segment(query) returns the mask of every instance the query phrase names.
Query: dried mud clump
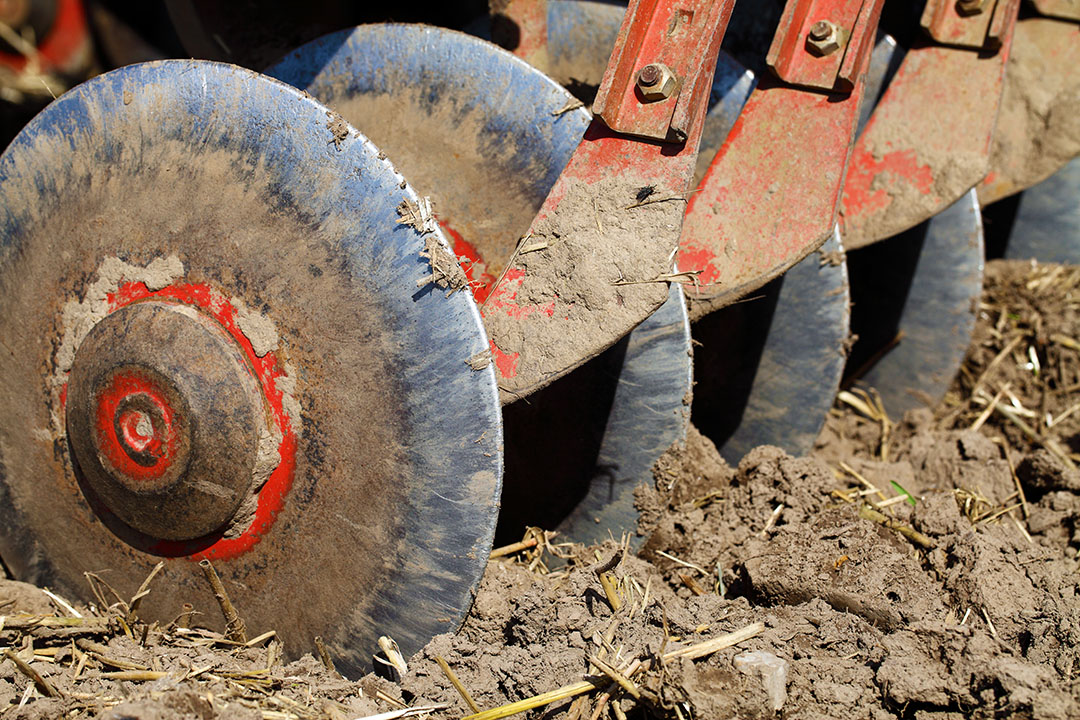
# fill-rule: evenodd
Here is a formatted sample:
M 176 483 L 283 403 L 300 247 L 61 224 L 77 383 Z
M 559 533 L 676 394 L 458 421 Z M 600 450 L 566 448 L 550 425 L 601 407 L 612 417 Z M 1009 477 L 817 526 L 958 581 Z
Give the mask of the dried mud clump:
M 1019 458 L 1018 474 L 1031 489 L 1022 506 L 1004 449 L 979 433 L 937 429 L 924 412 L 893 429 L 894 440 L 881 461 L 879 438 L 867 430 L 881 423 L 847 413 L 844 417 L 856 432 L 846 434 L 833 418 L 831 437 L 846 447 L 846 461 L 790 457 L 775 448 L 757 448 L 734 469 L 725 468 L 707 439 L 691 432 L 685 447 L 672 449 L 658 466 L 658 490 L 641 499 L 653 503 L 646 517 L 657 518 L 642 555 L 653 561 L 677 596 L 690 599 L 703 586 L 722 597 L 721 608 L 744 603 L 778 631 L 757 641 L 791 663 L 785 717 L 960 717 L 1074 717 L 1080 710 L 1073 676 L 1080 630 L 1077 565 L 1071 531 L 1077 517 L 1071 489 L 1079 479 L 1044 451 Z M 1037 520 L 1044 513 L 1054 513 L 1052 522 Z

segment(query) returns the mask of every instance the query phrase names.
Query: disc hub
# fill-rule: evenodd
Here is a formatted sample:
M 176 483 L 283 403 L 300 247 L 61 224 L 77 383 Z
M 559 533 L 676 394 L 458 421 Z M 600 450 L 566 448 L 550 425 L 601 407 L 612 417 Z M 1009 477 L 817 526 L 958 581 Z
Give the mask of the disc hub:
M 259 386 L 234 341 L 212 320 L 190 307 L 162 302 L 140 302 L 119 309 L 94 326 L 77 350 L 69 380 L 66 413 L 68 437 L 85 486 L 117 517 L 136 530 L 162 540 L 186 540 L 198 538 L 226 528 L 249 493 L 260 470 L 260 447 L 269 437 Z

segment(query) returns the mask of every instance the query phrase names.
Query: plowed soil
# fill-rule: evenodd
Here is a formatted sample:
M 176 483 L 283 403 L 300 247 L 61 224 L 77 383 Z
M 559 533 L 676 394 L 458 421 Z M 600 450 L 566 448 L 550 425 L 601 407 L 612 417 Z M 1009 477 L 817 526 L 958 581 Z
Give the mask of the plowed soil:
M 334 673 L 330 657 L 283 664 L 275 637 L 234 644 L 183 616 L 168 628 L 142 625 L 132 602 L 114 597 L 102 583 L 97 607 L 67 609 L 34 588 L 10 582 L 3 586 L 1 639 L 11 651 L 0 667 L 0 713 L 8 718 L 79 717 L 142 718 L 460 718 L 473 712 L 440 663 L 444 663 L 481 711 L 562 689 L 561 696 L 516 717 L 568 720 L 606 717 L 709 718 L 1080 718 L 1080 686 L 1076 679 L 1080 626 L 1078 546 L 1080 417 L 1080 268 L 990 263 L 976 336 L 963 371 L 942 406 L 890 420 L 876 408 L 872 391 L 842 395 L 811 457 L 794 458 L 773 447 L 758 447 L 731 468 L 695 429 L 656 464 L 656 486 L 640 490 L 642 546 L 636 556 L 614 539 L 598 548 L 564 544 L 552 534 L 532 530 L 521 548 L 491 561 L 472 610 L 458 634 L 441 636 L 397 669 L 384 653 L 376 674 L 351 682 Z M 22 612 L 54 618 L 28 621 Z

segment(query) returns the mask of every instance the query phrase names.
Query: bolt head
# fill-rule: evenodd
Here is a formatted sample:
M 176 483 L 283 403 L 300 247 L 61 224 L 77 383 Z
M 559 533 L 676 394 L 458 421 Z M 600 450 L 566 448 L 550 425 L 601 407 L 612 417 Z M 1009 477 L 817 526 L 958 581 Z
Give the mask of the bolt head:
M 971 16 L 980 14 L 985 11 L 989 4 L 989 0 L 957 0 L 956 7 L 958 14 L 965 16 Z
M 814 23 L 810 30 L 810 37 L 818 41 L 826 40 L 834 30 L 834 28 L 830 22 L 823 20 Z
M 807 50 L 816 56 L 825 56 L 833 53 L 840 49 L 844 40 L 841 29 L 833 23 L 827 20 L 820 20 L 811 27 L 808 33 L 806 43 Z
M 673 94 L 678 84 L 678 78 L 671 69 L 662 63 L 652 63 L 643 67 L 638 73 L 637 86 L 641 94 L 646 101 L 654 101 L 666 99 Z
M 640 84 L 644 86 L 654 86 L 660 81 L 662 73 L 659 67 L 655 64 L 649 64 L 642 68 L 639 73 L 638 79 Z

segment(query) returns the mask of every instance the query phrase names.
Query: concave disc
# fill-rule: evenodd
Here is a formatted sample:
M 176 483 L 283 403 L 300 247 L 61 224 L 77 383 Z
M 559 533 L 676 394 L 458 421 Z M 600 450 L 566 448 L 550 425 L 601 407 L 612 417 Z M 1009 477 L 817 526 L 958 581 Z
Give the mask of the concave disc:
M 959 369 L 974 329 L 975 307 L 981 294 L 984 247 L 982 220 L 977 201 L 970 192 L 936 216 L 903 233 L 848 253 L 853 306 L 851 323 L 855 340 L 845 371 L 849 381 L 855 378 L 879 391 L 888 412 L 894 415 L 939 401 Z M 879 34 L 867 79 L 867 105 L 859 122 L 860 133 L 872 114 L 872 108 L 888 86 L 905 53 L 889 35 Z
M 838 231 L 825 244 L 782 275 L 742 301 L 705 316 L 694 324 L 696 387 L 692 419 L 699 430 L 713 441 L 724 458 L 734 464 L 757 445 L 775 445 L 797 456 L 810 452 L 839 388 L 845 363 L 851 313 L 847 266 Z
M 414 181 L 419 192 L 432 196 L 438 220 L 453 236 L 479 301 L 483 299 L 579 142 L 590 118 L 582 109 L 570 110 L 573 98 L 566 90 L 516 57 L 483 40 L 449 30 L 409 25 L 380 25 L 332 34 L 298 49 L 268 71 L 327 103 L 371 136 Z M 506 480 L 499 534 L 518 540 L 526 524 L 559 528 L 579 541 L 606 538 L 608 531 L 635 530 L 632 488 L 651 479 L 652 463 L 674 442 L 685 436 L 685 401 L 690 385 L 689 334 L 681 290 L 675 287 L 665 305 L 616 346 L 546 388 L 506 408 Z M 594 519 L 617 494 L 618 519 L 597 524 Z
M 852 329 L 858 337 L 845 372 L 878 391 L 888 412 L 896 417 L 909 409 L 935 405 L 943 396 L 962 363 L 974 329 L 976 308 L 981 295 L 984 259 L 983 230 L 977 195 L 973 189 L 957 202 L 922 225 L 874 245 L 848 252 L 853 302 Z
M 176 60 L 129 66 L 95 78 L 61 97 L 33 120 L 0 158 L 0 343 L 8 357 L 0 382 L 0 554 L 17 577 L 91 600 L 83 572 L 95 571 L 128 598 L 160 559 L 165 563 L 139 613 L 168 623 L 190 601 L 210 626 L 223 624 L 196 560 L 210 557 L 252 635 L 275 629 L 293 657 L 309 650 L 321 634 L 340 669 L 354 675 L 368 666 L 379 635 L 391 635 L 408 655 L 436 634 L 454 629 L 467 609 L 490 548 L 500 491 L 502 438 L 497 391 L 492 370 L 473 370 L 467 361 L 488 347 L 477 310 L 467 292 L 451 296 L 425 282 L 431 270 L 422 250 L 442 252 L 439 230 L 425 234 L 399 221 L 399 207 L 418 198 L 372 144 L 325 107 L 294 88 L 243 69 L 213 62 Z M 90 418 L 94 443 L 118 439 L 135 462 L 126 478 L 140 491 L 141 473 L 162 457 L 203 465 L 233 451 L 255 463 L 249 497 L 224 526 L 200 538 L 168 541 L 125 524 L 89 485 L 81 467 L 100 462 L 67 432 L 73 418 Z M 196 337 L 242 378 L 232 383 L 257 403 L 252 440 L 259 447 L 218 448 L 192 429 L 212 414 L 183 421 L 183 413 L 223 399 L 196 382 L 204 366 L 185 337 Z M 108 370 L 120 379 L 85 407 L 67 393 L 68 385 L 93 388 L 110 362 L 110 347 L 129 364 Z M 162 416 L 175 432 L 149 462 L 130 448 L 154 450 Z M 163 313 L 179 331 L 161 331 L 154 315 Z M 119 388 L 116 416 L 103 401 Z M 173 487 L 154 501 L 177 503 Z M 175 437 L 186 454 L 169 455 Z M 182 486 L 190 494 L 213 489 Z
M 388 155 L 419 192 L 431 198 L 440 224 L 455 238 L 455 254 L 467 256 L 470 280 L 486 287 L 497 278 L 580 141 L 591 119 L 583 109 L 567 109 L 572 98 L 563 88 L 521 60 L 494 45 L 459 32 L 422 25 L 373 24 L 330 34 L 303 45 L 266 71 L 270 75 L 310 93 L 359 128 Z
M 1080 159 L 1075 159 L 1049 178 L 1023 192 L 1019 197 L 1004 253 L 1007 259 L 1035 259 L 1041 262 L 1080 264 Z

